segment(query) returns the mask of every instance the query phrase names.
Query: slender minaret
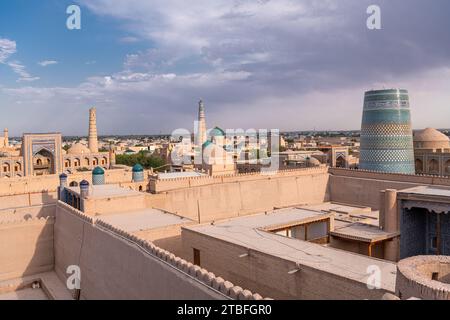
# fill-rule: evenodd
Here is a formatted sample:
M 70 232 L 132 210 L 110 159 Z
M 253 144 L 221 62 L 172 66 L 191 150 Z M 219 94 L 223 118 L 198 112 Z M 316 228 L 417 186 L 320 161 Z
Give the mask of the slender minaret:
M 202 100 L 200 100 L 199 103 L 198 127 L 198 128 L 196 145 L 201 147 L 205 143 L 207 139 L 206 128 L 205 109 L 204 104 Z
M 5 147 L 9 147 L 9 133 L 7 128 L 5 128 L 4 131 L 4 145 Z
M 96 108 L 92 108 L 88 111 L 90 112 L 89 121 L 89 130 L 88 143 L 88 147 L 92 153 L 98 153 L 98 139 L 97 134 L 96 113 Z
M 113 142 L 110 142 L 109 149 L 109 155 L 110 169 L 114 169 L 113 168 L 116 164 L 116 157 L 115 148 L 112 143 Z

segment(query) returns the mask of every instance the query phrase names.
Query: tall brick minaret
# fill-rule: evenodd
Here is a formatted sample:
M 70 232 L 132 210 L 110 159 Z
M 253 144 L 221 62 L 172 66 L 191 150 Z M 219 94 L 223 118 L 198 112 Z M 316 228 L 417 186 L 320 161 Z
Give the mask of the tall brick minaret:
M 198 127 L 198 128 L 196 145 L 201 147 L 206 142 L 207 138 L 206 127 L 205 108 L 204 104 L 202 100 L 200 100 L 199 103 Z
M 4 131 L 4 145 L 5 147 L 9 147 L 9 133 L 7 128 L 5 128 Z
M 88 143 L 88 147 L 92 153 L 98 153 L 98 139 L 97 132 L 96 113 L 96 109 L 92 107 L 89 111 L 90 115 L 89 116 L 89 130 Z

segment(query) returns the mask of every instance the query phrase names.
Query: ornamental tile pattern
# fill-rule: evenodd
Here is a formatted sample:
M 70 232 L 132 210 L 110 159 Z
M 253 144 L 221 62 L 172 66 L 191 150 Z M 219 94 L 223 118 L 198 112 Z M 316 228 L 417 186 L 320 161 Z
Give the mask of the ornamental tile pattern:
M 396 173 L 415 174 L 413 142 L 413 135 L 411 125 L 408 91 L 394 89 L 392 90 L 382 90 L 366 92 L 364 106 L 361 134 L 361 143 L 360 168 L 366 170 L 378 171 L 392 173 Z

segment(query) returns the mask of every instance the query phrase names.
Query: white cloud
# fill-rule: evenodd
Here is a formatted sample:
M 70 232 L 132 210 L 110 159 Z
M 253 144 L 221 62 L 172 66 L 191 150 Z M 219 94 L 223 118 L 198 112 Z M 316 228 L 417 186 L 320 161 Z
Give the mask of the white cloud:
M 51 65 L 55 65 L 59 63 L 58 61 L 52 60 L 45 60 L 37 63 L 39 64 L 39 65 L 43 67 L 49 66 Z
M 5 38 L 0 38 L 0 63 L 9 66 L 12 70 L 14 72 L 20 76 L 17 82 L 30 82 L 35 81 L 41 79 L 38 77 L 34 77 L 27 72 L 25 66 L 20 62 L 16 60 L 10 61 L 9 58 L 17 52 L 17 47 L 16 42 Z
M 9 57 L 15 53 L 16 53 L 16 42 L 8 39 L 0 38 L 0 63 L 5 63 L 5 62 Z

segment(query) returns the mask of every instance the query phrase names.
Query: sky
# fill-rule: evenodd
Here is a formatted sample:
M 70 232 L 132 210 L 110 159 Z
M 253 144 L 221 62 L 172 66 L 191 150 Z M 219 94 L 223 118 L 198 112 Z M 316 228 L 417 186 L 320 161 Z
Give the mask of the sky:
M 193 130 L 199 99 L 205 101 L 208 127 L 220 126 L 225 129 L 270 128 L 284 131 L 305 130 L 356 130 L 360 128 L 364 90 L 401 87 L 410 90 L 413 127 L 417 129 L 428 127 L 450 128 L 450 1 L 442 0 L 173 0 L 1 0 L 0 5 L 0 127 L 8 127 L 11 135 L 19 136 L 26 132 L 61 132 L 65 135 L 87 135 L 88 109 L 94 105 L 97 109 L 99 134 L 150 134 L 169 133 L 178 128 Z M 68 30 L 66 8 L 74 4 L 81 8 L 81 30 Z M 369 5 L 378 5 L 381 10 L 381 30 L 369 30 L 365 22 L 369 16 L 366 11 Z

